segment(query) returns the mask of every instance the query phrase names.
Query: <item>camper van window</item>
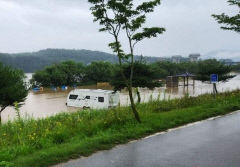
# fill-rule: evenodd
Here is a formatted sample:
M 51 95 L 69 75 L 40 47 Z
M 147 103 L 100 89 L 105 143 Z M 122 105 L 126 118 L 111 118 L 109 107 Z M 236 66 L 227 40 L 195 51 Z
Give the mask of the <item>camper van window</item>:
M 78 96 L 79 95 L 71 95 L 70 94 L 69 99 L 76 100 Z
M 90 99 L 90 96 L 86 96 L 86 99 Z
M 104 97 L 98 97 L 98 102 L 99 102 L 103 103 L 104 101 Z

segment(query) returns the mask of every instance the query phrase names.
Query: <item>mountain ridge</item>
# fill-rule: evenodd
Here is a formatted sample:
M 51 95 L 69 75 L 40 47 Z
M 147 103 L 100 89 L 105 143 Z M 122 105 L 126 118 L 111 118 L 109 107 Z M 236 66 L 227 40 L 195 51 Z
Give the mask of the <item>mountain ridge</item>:
M 88 64 L 94 61 L 105 61 L 113 63 L 117 63 L 118 61 L 117 56 L 113 54 L 108 53 L 99 51 L 94 51 L 83 49 L 79 50 L 75 49 L 61 49 L 47 48 L 49 49 L 45 49 L 34 52 L 14 53 L 0 53 L 0 59 L 4 64 L 12 66 L 12 67 L 24 70 L 24 72 L 31 72 L 31 73 L 42 69 L 47 66 L 52 64 L 62 62 L 60 61 L 72 60 L 77 62 L 81 62 L 84 64 Z M 153 62 L 158 61 L 161 59 L 158 57 L 146 57 L 148 56 L 144 57 L 144 58 L 146 62 Z M 141 56 L 136 56 L 136 60 L 140 60 Z

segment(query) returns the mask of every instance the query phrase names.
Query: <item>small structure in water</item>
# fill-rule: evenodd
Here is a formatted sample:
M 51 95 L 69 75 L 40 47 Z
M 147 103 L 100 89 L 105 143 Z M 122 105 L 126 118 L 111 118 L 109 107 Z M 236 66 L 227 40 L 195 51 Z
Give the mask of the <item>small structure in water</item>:
M 195 78 L 196 76 L 188 72 L 184 73 L 176 76 L 179 78 L 183 78 L 183 85 L 178 85 L 181 86 L 194 86 L 195 84 Z M 191 85 L 189 82 L 189 81 L 191 78 L 193 82 L 192 83 Z
M 40 88 L 38 87 L 36 87 L 31 89 L 35 92 L 41 91 L 40 90 Z
M 61 87 L 62 92 L 63 91 L 68 90 L 68 87 L 64 85 L 62 86 Z
M 33 92 L 36 92 L 43 91 L 43 87 L 36 87 L 32 88 Z
M 172 76 L 168 76 L 166 82 L 167 87 L 172 87 L 185 86 L 183 87 L 187 86 L 191 86 L 190 85 L 194 86 L 195 84 L 195 75 L 192 74 L 188 72 L 178 75 Z M 183 85 L 179 85 L 179 79 L 182 78 L 183 80 Z M 192 83 L 191 85 L 189 82 L 189 81 L 191 78 L 193 82 Z
M 168 76 L 166 80 L 166 86 L 169 87 L 178 87 L 179 85 L 179 78 L 175 76 Z

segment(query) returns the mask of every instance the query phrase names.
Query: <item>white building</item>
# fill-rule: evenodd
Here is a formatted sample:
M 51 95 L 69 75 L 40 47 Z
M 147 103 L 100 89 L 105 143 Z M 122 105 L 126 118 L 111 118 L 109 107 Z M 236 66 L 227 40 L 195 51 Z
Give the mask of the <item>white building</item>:
M 199 54 L 190 54 L 189 57 L 190 62 L 197 62 L 199 59 L 201 55 Z
M 182 61 L 183 57 L 179 55 L 175 55 L 177 56 L 172 56 L 172 62 L 175 63 L 180 63 Z

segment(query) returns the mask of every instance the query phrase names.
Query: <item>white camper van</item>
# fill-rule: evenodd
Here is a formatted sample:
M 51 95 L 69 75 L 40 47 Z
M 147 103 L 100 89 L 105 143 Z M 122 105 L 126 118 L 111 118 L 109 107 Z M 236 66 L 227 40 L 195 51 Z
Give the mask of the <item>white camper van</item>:
M 72 107 L 88 108 L 97 109 L 101 109 L 114 107 L 118 106 L 119 102 L 119 92 L 116 92 L 108 90 L 104 90 L 98 89 L 99 90 L 81 89 L 76 89 L 72 91 L 71 91 L 68 96 L 66 105 Z

